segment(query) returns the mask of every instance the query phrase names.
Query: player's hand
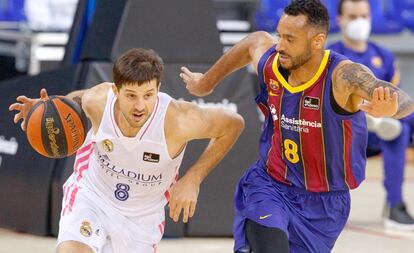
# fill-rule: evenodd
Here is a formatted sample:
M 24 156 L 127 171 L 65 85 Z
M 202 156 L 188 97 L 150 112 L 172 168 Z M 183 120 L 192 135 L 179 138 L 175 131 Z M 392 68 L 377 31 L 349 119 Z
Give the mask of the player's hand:
M 19 102 L 15 103 L 14 103 L 9 106 L 9 111 L 13 111 L 14 110 L 19 111 L 15 114 L 14 119 L 14 123 L 17 123 L 20 119 L 24 119 L 22 120 L 21 127 L 24 132 L 26 129 L 26 119 L 27 115 L 30 110 L 35 104 L 41 100 L 45 100 L 48 99 L 48 95 L 46 89 L 41 89 L 40 94 L 40 98 L 35 99 L 29 98 L 25 96 L 20 96 L 15 99 Z
M 372 100 L 359 105 L 359 109 L 365 112 L 374 117 L 390 117 L 396 114 L 398 110 L 398 93 L 396 92 L 391 93 L 390 89 L 388 87 L 384 88 L 380 87 L 375 89 L 374 88 Z
M 202 82 L 204 76 L 205 75 L 201 73 L 191 72 L 188 68 L 184 67 L 181 67 L 181 71 L 180 76 L 185 84 L 186 84 L 186 87 L 190 94 L 197 96 L 201 96 L 200 97 L 208 95 L 212 92 L 212 89 Z
M 182 219 L 184 223 L 187 223 L 189 218 L 193 217 L 196 208 L 197 198 L 198 200 L 199 190 L 200 184 L 195 182 L 191 177 L 185 176 L 175 184 L 173 186 L 170 190 L 169 213 L 170 218 L 177 222 L 178 222 L 182 210 L 183 213 Z

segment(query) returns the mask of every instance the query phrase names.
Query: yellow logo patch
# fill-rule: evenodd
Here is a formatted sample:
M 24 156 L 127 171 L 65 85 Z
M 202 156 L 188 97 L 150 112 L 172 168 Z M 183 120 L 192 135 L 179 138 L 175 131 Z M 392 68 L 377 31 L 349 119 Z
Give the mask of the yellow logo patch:
M 372 56 L 371 63 L 372 65 L 377 68 L 381 68 L 383 64 L 383 63 L 382 59 L 378 56 L 374 56 L 373 58 Z
M 83 236 L 88 237 L 90 237 L 92 234 L 92 228 L 90 224 L 91 223 L 87 221 L 83 221 L 80 227 L 80 232 Z
M 105 139 L 102 144 L 103 145 L 103 149 L 107 152 L 112 152 L 114 148 L 114 146 L 112 142 L 110 140 L 106 139 Z
M 272 79 L 270 79 L 269 82 L 270 82 L 269 85 L 272 90 L 278 90 L 279 88 L 279 84 L 276 80 Z

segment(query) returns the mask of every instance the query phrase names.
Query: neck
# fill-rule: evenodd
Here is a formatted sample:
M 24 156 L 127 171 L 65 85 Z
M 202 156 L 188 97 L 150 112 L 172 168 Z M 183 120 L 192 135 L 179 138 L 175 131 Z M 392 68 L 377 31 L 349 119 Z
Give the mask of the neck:
M 139 131 L 141 127 L 137 128 L 131 127 L 124 115 L 121 111 L 119 107 L 118 101 L 115 101 L 114 116 L 115 122 L 123 135 L 126 137 L 135 137 Z
M 355 41 L 348 38 L 344 36 L 343 39 L 344 44 L 349 48 L 350 48 L 357 52 L 365 52 L 367 48 L 368 44 L 368 42 L 366 41 Z
M 323 58 L 324 54 L 324 50 L 320 51 L 322 52 L 319 52 L 310 58 L 310 60 L 298 68 L 290 71 L 289 80 L 289 84 L 293 86 L 298 86 L 303 84 L 311 80 L 318 70 Z

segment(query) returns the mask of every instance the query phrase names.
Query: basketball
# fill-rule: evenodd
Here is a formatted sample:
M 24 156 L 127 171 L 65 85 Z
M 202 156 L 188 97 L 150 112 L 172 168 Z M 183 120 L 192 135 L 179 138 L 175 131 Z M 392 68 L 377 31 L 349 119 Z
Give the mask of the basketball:
M 26 132 L 27 138 L 32 148 L 42 155 L 51 158 L 61 158 L 69 156 L 76 152 L 78 148 L 82 145 L 86 136 L 86 128 L 87 130 L 86 118 L 80 106 L 70 99 L 60 96 L 50 96 L 47 100 L 43 100 L 35 104 L 28 114 L 26 120 Z

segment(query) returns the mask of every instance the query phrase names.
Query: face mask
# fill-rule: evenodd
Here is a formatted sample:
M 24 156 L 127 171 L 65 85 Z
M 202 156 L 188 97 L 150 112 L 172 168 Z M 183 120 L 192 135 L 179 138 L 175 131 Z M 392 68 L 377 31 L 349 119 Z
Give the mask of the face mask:
M 357 41 L 366 41 L 370 35 L 371 29 L 371 23 L 369 19 L 362 18 L 358 18 L 356 19 L 351 21 L 346 25 L 345 30 L 346 35 L 351 39 Z

